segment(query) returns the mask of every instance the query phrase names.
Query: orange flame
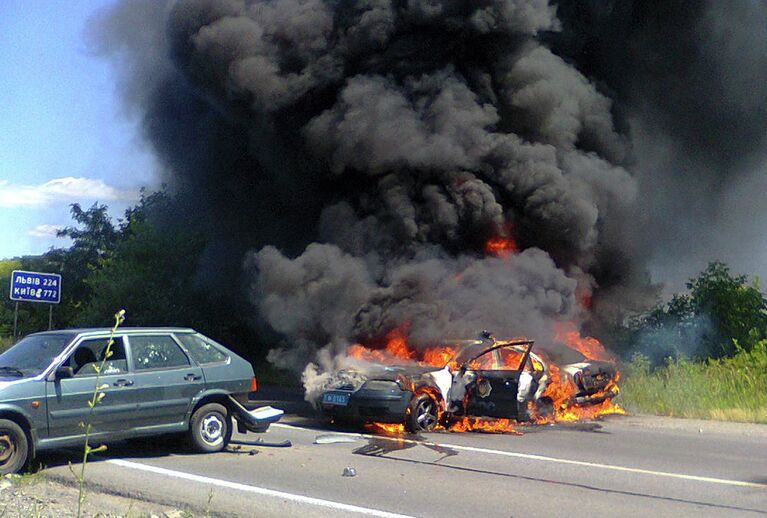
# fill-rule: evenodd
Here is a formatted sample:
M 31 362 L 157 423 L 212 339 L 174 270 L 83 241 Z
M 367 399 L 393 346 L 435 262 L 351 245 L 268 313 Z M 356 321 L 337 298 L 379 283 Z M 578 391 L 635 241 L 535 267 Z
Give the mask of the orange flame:
M 457 351 L 452 347 L 442 345 L 415 351 L 407 342 L 407 324 L 394 329 L 386 334 L 386 346 L 382 349 L 372 349 L 359 344 L 353 344 L 346 349 L 348 356 L 371 362 L 391 364 L 410 362 L 428 366 L 441 367 L 447 365 L 451 372 L 459 367 L 455 362 L 448 363 Z M 579 405 L 573 401 L 578 390 L 569 378 L 563 374 L 558 366 L 547 360 L 549 381 L 543 396 L 550 398 L 553 403 L 553 415 L 536 415 L 533 408 L 532 416 L 535 423 L 569 422 L 584 419 L 591 419 L 610 414 L 626 414 L 624 410 L 608 397 L 596 404 Z M 588 359 L 614 361 L 597 339 L 589 337 L 582 337 L 573 322 L 562 322 L 555 327 L 555 339 L 579 351 Z M 464 417 L 448 425 L 448 431 L 455 432 L 478 431 L 493 433 L 521 434 L 515 427 L 515 422 L 508 419 L 499 419 Z M 405 431 L 404 423 L 366 423 L 366 428 L 370 433 L 394 436 L 404 435 Z M 517 369 L 524 353 L 512 349 L 503 349 L 501 358 L 506 367 Z M 618 394 L 618 376 L 601 392 L 591 396 L 597 398 Z M 543 364 L 531 356 L 530 360 L 534 371 L 543 372 Z M 479 365 L 478 360 L 469 368 L 478 369 L 493 367 Z M 436 430 L 445 430 L 441 425 Z
M 378 435 L 395 436 L 404 435 L 405 431 L 404 424 L 398 423 L 391 424 L 391 423 L 370 422 L 365 424 L 365 428 L 369 433 Z
M 412 360 L 414 356 L 414 352 L 409 349 L 406 336 L 407 326 L 400 326 L 389 332 L 386 337 L 387 338 L 386 351 L 391 355 L 396 358 L 404 360 Z
M 497 236 L 490 239 L 485 243 L 485 253 L 488 255 L 493 255 L 504 259 L 517 252 L 518 248 L 514 239 L 510 237 Z
M 384 349 L 372 349 L 359 344 L 354 344 L 347 347 L 346 355 L 350 357 L 370 362 L 392 364 L 407 362 L 415 362 L 422 365 L 440 367 L 444 367 L 457 351 L 453 348 L 448 346 L 441 346 L 429 348 L 422 351 L 417 351 L 410 347 L 407 341 L 407 331 L 408 325 L 402 325 L 386 334 L 386 344 Z
M 556 422 L 569 422 L 587 419 L 594 419 L 603 415 L 625 414 L 625 410 L 617 404 L 612 401 L 612 396 L 616 395 L 619 391 L 617 383 L 621 377 L 619 372 L 614 380 L 600 392 L 591 396 L 596 398 L 610 395 L 604 401 L 594 404 L 580 405 L 572 401 L 577 389 L 568 378 L 563 378 L 558 366 L 551 364 L 549 368 L 550 381 L 542 396 L 552 399 L 554 415 L 533 416 L 535 423 L 542 424 Z
M 569 347 L 578 351 L 588 359 L 594 360 L 611 361 L 615 359 L 610 355 L 599 341 L 591 337 L 582 337 L 576 326 L 573 322 L 559 322 L 555 324 L 555 340 L 565 344 Z
M 449 426 L 449 432 L 457 432 L 480 431 L 488 433 L 508 433 L 516 435 L 523 435 L 514 428 L 514 422 L 508 419 L 498 419 L 482 418 L 464 417 Z

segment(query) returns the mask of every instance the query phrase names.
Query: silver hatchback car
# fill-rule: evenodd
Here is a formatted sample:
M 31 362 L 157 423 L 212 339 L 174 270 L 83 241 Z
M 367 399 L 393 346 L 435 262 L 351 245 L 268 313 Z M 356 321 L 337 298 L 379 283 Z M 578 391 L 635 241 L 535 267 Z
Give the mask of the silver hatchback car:
M 215 452 L 224 449 L 232 434 L 232 418 L 237 421 L 240 431 L 262 432 L 281 417 L 282 411 L 268 407 L 255 410 L 246 409 L 248 395 L 258 389 L 251 364 L 220 344 L 192 329 L 184 328 L 120 328 L 115 334 L 109 357 L 104 357 L 111 329 L 78 329 L 42 332 L 29 335 L 0 355 L 0 475 L 19 471 L 40 451 L 83 444 L 85 437 L 83 422 L 91 423 L 91 439 L 102 442 L 167 433 L 185 433 L 194 449 L 201 452 Z M 97 373 L 104 397 L 92 410 L 88 404 L 96 386 Z

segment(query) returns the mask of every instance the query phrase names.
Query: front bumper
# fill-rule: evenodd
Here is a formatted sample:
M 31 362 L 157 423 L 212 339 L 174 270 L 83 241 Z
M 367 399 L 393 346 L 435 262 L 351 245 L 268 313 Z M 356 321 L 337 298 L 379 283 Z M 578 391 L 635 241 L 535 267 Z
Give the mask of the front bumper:
M 320 409 L 324 415 L 331 417 L 364 422 L 372 421 L 386 423 L 401 423 L 405 421 L 407 409 L 413 397 L 413 393 L 409 391 L 383 391 L 361 389 L 355 392 L 340 390 L 328 390 L 323 395 L 327 393 L 348 396 L 348 403 L 344 405 L 323 403 L 320 397 Z

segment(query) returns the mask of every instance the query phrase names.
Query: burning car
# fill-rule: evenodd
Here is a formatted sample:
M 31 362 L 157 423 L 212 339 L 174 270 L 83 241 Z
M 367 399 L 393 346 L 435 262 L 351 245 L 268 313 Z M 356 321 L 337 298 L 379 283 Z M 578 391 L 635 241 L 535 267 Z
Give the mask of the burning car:
M 565 420 L 573 408 L 605 405 L 616 394 L 618 373 L 613 364 L 603 361 L 589 360 L 558 366 L 549 363 L 533 351 L 534 340 L 495 340 L 488 332 L 479 340 L 462 341 L 435 350 L 445 361 L 441 368 L 421 363 L 400 365 L 374 364 L 365 370 L 349 369 L 337 371 L 330 384 L 320 395 L 318 405 L 323 413 L 334 418 L 365 422 L 404 424 L 409 432 L 431 431 L 439 427 L 462 430 L 472 429 L 476 419 L 491 418 L 504 429 L 511 429 L 511 421 L 550 421 L 561 415 Z

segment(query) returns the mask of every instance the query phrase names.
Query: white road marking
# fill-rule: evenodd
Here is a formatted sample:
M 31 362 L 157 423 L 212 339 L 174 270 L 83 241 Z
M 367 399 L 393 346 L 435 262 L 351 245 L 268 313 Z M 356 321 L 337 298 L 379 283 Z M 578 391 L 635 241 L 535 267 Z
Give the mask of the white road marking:
M 208 477 L 168 469 L 119 459 L 111 459 L 106 462 L 127 468 L 200 483 L 271 497 L 278 498 L 300 503 L 323 507 L 337 511 L 342 511 L 383 518 L 413 518 L 412 516 L 400 514 L 369 508 L 290 493 Z
M 354 433 L 338 432 L 338 435 L 346 435 L 354 437 L 370 439 L 371 438 L 403 442 L 410 444 L 423 444 L 448 448 L 456 450 L 518 458 L 555 463 L 581 466 L 609 470 L 688 480 L 692 481 L 763 489 L 767 489 L 767 484 L 677 473 L 649 470 L 645 469 L 558 458 L 541 455 L 507 451 L 427 441 L 419 441 L 397 437 L 392 437 L 376 435 Z M 275 423 L 270 426 L 307 431 L 313 433 L 318 431 L 282 423 Z

